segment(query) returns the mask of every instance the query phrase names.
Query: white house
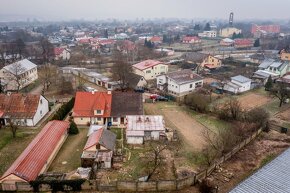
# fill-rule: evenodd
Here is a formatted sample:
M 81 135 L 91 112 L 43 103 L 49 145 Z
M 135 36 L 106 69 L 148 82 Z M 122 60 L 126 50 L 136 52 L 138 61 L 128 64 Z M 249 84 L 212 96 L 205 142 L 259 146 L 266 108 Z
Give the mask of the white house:
M 163 116 L 157 115 L 152 116 L 144 115 L 135 115 L 131 116 L 126 116 L 126 139 L 128 144 L 143 144 L 145 140 L 158 140 L 163 136 L 165 136 L 165 126 Z
M 200 37 L 209 38 L 213 38 L 217 37 L 217 31 L 205 31 L 201 33 L 198 33 L 199 38 Z
M 55 61 L 56 60 L 69 60 L 71 55 L 71 51 L 69 49 L 60 47 L 58 47 L 54 48 Z
M 171 72 L 165 75 L 161 75 L 157 77 L 157 88 L 161 90 L 165 91 L 172 95 L 177 96 L 183 96 L 190 93 L 191 92 L 198 88 L 202 87 L 203 85 L 203 78 L 197 74 L 192 72 L 190 69 L 187 69 L 179 71 Z
M 231 81 L 225 84 L 223 88 L 223 90 L 236 94 L 241 93 L 247 91 L 251 89 L 251 79 L 248 78 L 241 75 L 237 75 L 239 76 L 231 77 Z
M 133 69 L 135 74 L 139 75 L 145 78 L 145 80 L 150 80 L 155 79 L 158 75 L 165 74 L 168 72 L 168 66 L 162 62 L 154 60 L 146 60 L 139 63 L 133 65 Z
M 15 93 L 10 95 L 0 94 L 0 125 L 4 125 L 8 124 L 8 121 L 11 120 L 14 124 L 22 126 L 34 126 L 48 113 L 49 109 L 49 104 L 47 99 L 40 95 L 26 94 L 28 95 L 18 94 Z
M 34 82 L 34 81 L 38 79 L 37 67 L 38 66 L 26 59 L 19 61 L 4 67 L 0 70 L 0 77 L 2 85 L 4 85 L 4 90 L 9 91 L 18 90 L 23 88 Z

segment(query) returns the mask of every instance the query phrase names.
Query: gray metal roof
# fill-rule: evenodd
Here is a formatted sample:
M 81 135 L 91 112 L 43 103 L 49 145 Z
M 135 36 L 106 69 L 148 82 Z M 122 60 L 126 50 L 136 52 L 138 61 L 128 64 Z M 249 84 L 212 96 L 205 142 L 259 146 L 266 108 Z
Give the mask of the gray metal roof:
M 248 78 L 241 75 L 239 75 L 237 76 L 231 77 L 231 79 L 236 81 L 242 83 L 250 82 L 252 80 Z
M 275 193 L 290 193 L 290 164 L 289 166 L 290 160 L 290 148 L 289 148 L 275 159 L 265 166 L 260 169 L 255 173 L 251 176 L 245 180 L 232 190 L 231 189 L 230 193 L 264 193 L 268 192 Z
M 273 59 L 265 59 L 259 66 L 260 69 L 265 69 L 269 67 L 275 60 Z
M 282 64 L 282 62 L 281 62 L 275 61 L 277 62 L 274 62 L 269 66 L 275 68 L 279 68 Z
M 26 59 L 22 59 L 24 60 L 21 60 L 12 64 L 8 65 L 4 67 L 3 68 L 13 74 L 22 74 L 32 69 L 37 67 L 37 65 Z
M 185 70 L 171 72 L 167 74 L 167 77 L 171 79 L 177 83 L 179 85 L 192 82 L 203 80 L 203 77 L 195 73 L 194 73 L 189 69 L 183 69 Z

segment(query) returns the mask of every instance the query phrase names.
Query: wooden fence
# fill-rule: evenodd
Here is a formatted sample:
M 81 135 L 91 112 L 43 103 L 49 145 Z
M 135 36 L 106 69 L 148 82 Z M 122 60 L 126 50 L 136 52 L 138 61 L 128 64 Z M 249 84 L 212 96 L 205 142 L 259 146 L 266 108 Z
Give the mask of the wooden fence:
M 248 144 L 259 135 L 263 131 L 260 129 L 254 133 L 249 137 L 233 148 L 232 151 L 226 154 L 220 158 L 216 160 L 213 164 L 206 169 L 199 173 L 190 176 L 185 178 L 173 180 L 165 180 L 144 182 L 132 181 L 114 181 L 108 184 L 104 184 L 100 181 L 94 180 L 89 180 L 82 184 L 82 190 L 86 191 L 91 190 L 95 190 L 107 192 L 151 192 L 170 191 L 174 191 L 183 189 L 195 185 L 199 181 L 207 177 L 214 171 L 216 167 L 232 157 L 236 153 Z M 17 183 L 15 188 L 19 191 L 27 191 L 31 190 L 30 185 L 25 183 Z M 40 191 L 48 191 L 51 189 L 48 187 L 42 187 Z

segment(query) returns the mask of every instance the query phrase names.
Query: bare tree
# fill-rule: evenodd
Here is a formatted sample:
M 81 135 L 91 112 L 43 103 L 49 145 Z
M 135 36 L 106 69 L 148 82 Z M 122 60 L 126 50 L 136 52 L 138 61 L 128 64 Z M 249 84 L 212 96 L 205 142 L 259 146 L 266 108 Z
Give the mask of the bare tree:
M 14 124 L 11 120 L 10 118 L 8 121 L 9 127 L 12 133 L 13 138 L 16 138 L 16 133 L 18 129 L 18 126 Z
M 131 80 L 131 76 L 130 76 L 133 72 L 132 65 L 126 62 L 126 58 L 122 55 L 122 53 L 116 51 L 114 54 L 113 59 L 114 57 L 114 64 L 112 68 L 113 78 L 114 80 L 119 81 L 119 85 L 122 91 L 125 91 L 129 86 L 129 81 Z
M 43 38 L 40 40 L 40 44 L 42 51 L 42 59 L 44 63 L 48 63 L 53 56 L 54 58 L 54 48 L 53 46 L 47 39 Z
M 278 81 L 270 91 L 271 95 L 274 96 L 279 99 L 279 107 L 281 107 L 283 103 L 288 98 L 290 94 L 289 90 L 286 83 L 283 81 L 279 82 Z
M 20 64 L 22 63 L 17 62 L 12 64 L 9 67 L 8 73 L 9 75 L 8 79 L 13 83 L 15 83 L 17 93 L 20 89 L 23 85 L 24 80 L 23 79 L 23 73 L 25 72 L 25 68 Z
M 240 102 L 236 99 L 235 98 L 231 98 L 222 105 L 224 106 L 219 107 L 218 112 L 219 110 L 219 115 L 220 119 L 229 120 L 238 120 L 240 117 L 243 111 L 241 107 L 241 106 Z
M 55 66 L 48 64 L 46 64 L 40 68 L 39 71 L 39 78 L 43 86 L 42 94 L 44 94 L 49 88 L 55 78 L 57 73 L 56 71 L 57 71 Z
M 167 145 L 158 145 L 154 146 L 153 144 L 150 144 L 150 148 L 145 157 L 146 157 L 146 168 L 148 175 L 147 181 L 149 181 L 152 176 L 163 162 L 164 162 L 164 156 L 163 158 L 162 153 L 167 147 Z

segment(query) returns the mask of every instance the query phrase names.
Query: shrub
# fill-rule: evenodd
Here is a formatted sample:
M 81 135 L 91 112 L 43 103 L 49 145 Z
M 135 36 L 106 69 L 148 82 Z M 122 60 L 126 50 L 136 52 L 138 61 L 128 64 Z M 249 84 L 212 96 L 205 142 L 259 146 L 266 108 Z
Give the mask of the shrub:
M 78 127 L 77 126 L 74 121 L 71 121 L 70 126 L 68 133 L 72 135 L 75 135 L 79 133 Z
M 203 179 L 201 183 L 199 185 L 199 191 L 202 193 L 213 193 L 215 189 L 214 185 L 213 184 L 209 179 Z
M 246 113 L 245 117 L 246 121 L 250 123 L 256 123 L 258 128 L 262 127 L 263 129 L 267 127 L 267 123 L 269 122 L 270 115 L 268 111 L 262 108 L 255 108 Z
M 57 110 L 57 111 L 51 119 L 52 120 L 63 120 L 70 111 L 72 110 L 74 103 L 75 98 L 72 98 L 71 100 L 61 106 L 62 107 Z
M 192 109 L 198 112 L 202 113 L 206 113 L 208 111 L 208 107 L 210 103 L 209 97 L 208 96 L 197 93 L 193 93 L 191 94 L 186 96 L 184 100 L 184 103 Z

